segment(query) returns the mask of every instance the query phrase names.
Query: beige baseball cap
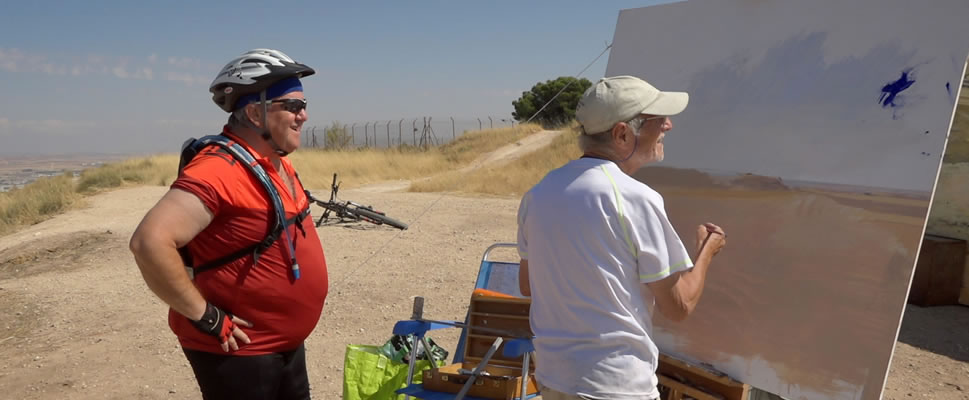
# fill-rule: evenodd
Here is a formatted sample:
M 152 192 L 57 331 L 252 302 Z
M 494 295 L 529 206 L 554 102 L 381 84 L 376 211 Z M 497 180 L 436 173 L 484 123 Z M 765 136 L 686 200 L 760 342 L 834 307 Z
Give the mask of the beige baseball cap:
M 576 118 L 587 134 L 595 134 L 609 130 L 618 122 L 627 121 L 640 114 L 647 114 L 661 116 L 670 116 L 678 114 L 687 107 L 689 96 L 687 92 L 662 92 L 642 79 L 632 76 L 603 77 L 595 84 L 586 90 L 579 102 L 576 111 Z

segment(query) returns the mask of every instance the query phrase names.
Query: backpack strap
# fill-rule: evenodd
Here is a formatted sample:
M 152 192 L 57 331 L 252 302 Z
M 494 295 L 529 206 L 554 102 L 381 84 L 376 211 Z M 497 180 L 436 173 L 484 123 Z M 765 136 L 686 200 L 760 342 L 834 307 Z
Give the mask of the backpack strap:
M 253 258 L 253 266 L 258 265 L 259 256 L 273 245 L 278 238 L 285 233 L 292 269 L 295 279 L 299 279 L 299 268 L 295 258 L 295 250 L 287 228 L 293 223 L 301 220 L 308 214 L 309 208 L 298 213 L 296 217 L 288 220 L 285 215 L 285 209 L 278 191 L 263 167 L 258 162 L 243 146 L 224 135 L 211 135 L 196 139 L 190 139 L 183 146 L 180 162 L 179 172 L 203 149 L 210 145 L 216 145 L 220 147 L 245 166 L 248 171 L 258 180 L 270 200 L 273 209 L 270 213 L 272 221 L 266 235 L 261 241 L 201 265 L 194 266 L 189 253 L 185 247 L 178 249 L 186 265 L 192 268 L 193 277 L 201 272 L 224 265 L 251 254 Z

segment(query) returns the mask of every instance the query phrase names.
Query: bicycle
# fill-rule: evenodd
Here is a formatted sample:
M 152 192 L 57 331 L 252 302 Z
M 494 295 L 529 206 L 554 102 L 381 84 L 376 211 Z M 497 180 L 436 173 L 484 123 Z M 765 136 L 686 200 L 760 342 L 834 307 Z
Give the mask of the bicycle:
M 393 218 L 389 217 L 384 213 L 375 209 L 371 206 L 364 205 L 350 201 L 340 201 L 337 196 L 339 187 L 342 182 L 338 183 L 336 173 L 334 173 L 330 197 L 328 201 L 322 201 L 316 198 L 307 190 L 306 193 L 308 199 L 312 202 L 324 208 L 324 212 L 316 222 L 316 227 L 320 227 L 323 222 L 331 218 L 331 213 L 336 215 L 332 218 L 339 218 L 341 223 L 347 220 L 354 221 L 363 221 L 379 225 L 386 224 L 402 230 L 406 230 L 408 225 Z

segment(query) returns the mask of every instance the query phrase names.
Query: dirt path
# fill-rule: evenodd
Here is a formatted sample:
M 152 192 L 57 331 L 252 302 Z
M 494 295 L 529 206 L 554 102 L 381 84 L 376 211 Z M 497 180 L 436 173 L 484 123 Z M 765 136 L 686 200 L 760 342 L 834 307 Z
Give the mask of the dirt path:
M 565 131 L 554 131 L 544 130 L 530 135 L 517 142 L 506 145 L 489 153 L 483 154 L 474 160 L 467 166 L 458 171 L 464 174 L 486 166 L 499 166 L 505 164 L 548 145 Z M 412 181 L 402 180 L 375 183 L 356 188 L 360 191 L 382 193 L 407 191 Z M 420 180 L 430 179 L 430 177 L 425 177 Z
M 127 241 L 141 217 L 167 189 L 159 187 L 143 187 L 114 191 L 89 198 L 90 205 L 0 238 L 0 318 L 0 397 L 12 399 L 194 399 L 201 398 L 189 367 L 166 323 L 166 307 L 146 288 L 127 248 Z M 307 360 L 314 399 L 336 399 L 341 397 L 344 350 L 347 344 L 381 344 L 389 338 L 394 322 L 409 317 L 414 296 L 425 296 L 425 316 L 438 319 L 462 318 L 483 250 L 492 243 L 514 241 L 517 198 L 478 198 L 422 193 L 390 193 L 347 189 L 344 198 L 376 206 L 411 225 L 408 231 L 363 224 L 327 225 L 318 228 L 328 262 L 331 288 L 319 325 L 307 341 Z M 940 399 L 969 399 L 969 307 L 908 308 L 887 387 L 885 399 L 929 398 Z M 457 331 L 435 331 L 432 337 L 452 352 L 456 345 Z M 513 261 L 518 257 L 512 252 L 502 255 Z

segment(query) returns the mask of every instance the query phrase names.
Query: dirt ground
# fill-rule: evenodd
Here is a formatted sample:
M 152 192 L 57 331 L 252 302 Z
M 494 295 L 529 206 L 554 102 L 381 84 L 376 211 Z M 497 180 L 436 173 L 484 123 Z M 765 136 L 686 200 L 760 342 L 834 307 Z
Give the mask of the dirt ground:
M 139 186 L 90 197 L 88 206 L 0 238 L 0 318 L 0 399 L 194 399 L 201 398 L 190 369 L 166 323 L 166 307 L 146 288 L 127 248 L 127 241 L 140 218 L 167 188 Z M 314 399 L 341 398 L 344 351 L 348 344 L 383 344 L 390 336 L 394 321 L 409 318 L 414 296 L 425 297 L 425 317 L 436 319 L 456 319 L 464 316 L 482 253 L 493 242 L 514 242 L 517 199 L 393 192 L 365 188 L 341 191 L 341 197 L 372 205 L 411 225 L 407 231 L 366 224 L 334 224 L 318 227 L 329 268 L 331 288 L 319 324 L 306 343 L 308 368 Z M 906 311 L 884 396 L 888 399 L 928 398 L 935 399 L 969 399 L 969 306 L 922 308 L 911 306 Z M 455 348 L 458 330 L 433 331 L 432 337 L 451 352 Z M 498 256 L 517 261 L 517 255 L 508 251 Z

